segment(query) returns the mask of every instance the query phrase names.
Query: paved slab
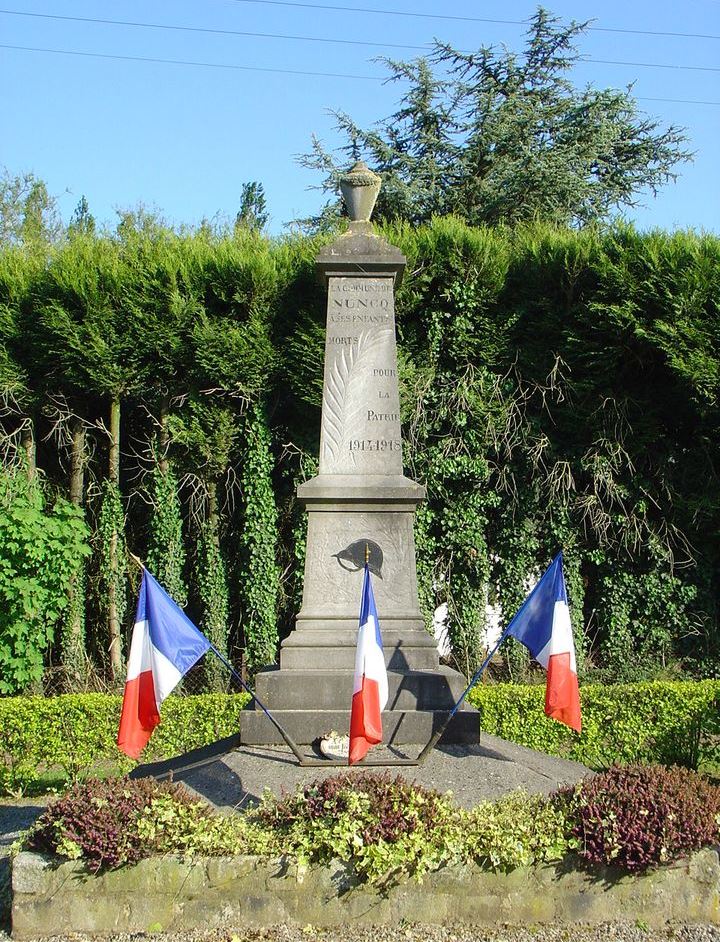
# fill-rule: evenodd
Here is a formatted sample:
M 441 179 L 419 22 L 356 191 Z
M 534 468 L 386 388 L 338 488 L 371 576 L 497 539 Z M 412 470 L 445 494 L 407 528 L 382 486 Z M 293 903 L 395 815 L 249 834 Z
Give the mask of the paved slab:
M 464 807 L 471 807 L 484 800 L 492 800 L 521 787 L 531 793 L 547 794 L 563 784 L 573 784 L 591 772 L 579 763 L 557 758 L 484 734 L 479 744 L 465 745 L 448 744 L 435 749 L 422 767 L 404 766 L 373 767 L 372 771 L 386 771 L 442 792 L 451 791 L 455 800 Z M 175 781 L 179 780 L 221 809 L 241 808 L 257 802 L 266 788 L 277 795 L 283 790 L 293 792 L 298 785 L 348 769 L 335 766 L 302 768 L 286 746 L 241 746 L 224 756 L 173 776 Z M 422 746 L 408 746 L 401 749 L 375 748 L 370 754 L 373 759 L 416 757 Z

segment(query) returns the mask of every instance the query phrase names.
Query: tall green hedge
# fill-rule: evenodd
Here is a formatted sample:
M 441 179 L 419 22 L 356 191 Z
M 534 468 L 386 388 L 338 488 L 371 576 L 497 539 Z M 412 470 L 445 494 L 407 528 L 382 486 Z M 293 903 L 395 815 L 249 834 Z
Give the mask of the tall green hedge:
M 405 468 L 429 490 L 418 521 L 418 562 L 425 615 L 447 603 L 449 633 L 459 665 L 470 670 L 480 655 L 488 605 L 497 605 L 505 622 L 558 549 L 564 549 L 579 666 L 586 677 L 612 681 L 666 676 L 678 667 L 694 676 L 720 676 L 720 492 L 716 478 L 720 462 L 720 238 L 691 232 L 638 232 L 628 226 L 577 231 L 542 226 L 474 229 L 451 217 L 417 228 L 399 224 L 383 232 L 409 259 L 396 302 Z M 128 221 L 115 235 L 72 234 L 43 260 L 16 247 L 0 251 L 0 440 L 7 462 L 36 475 L 49 496 L 71 494 L 93 532 L 94 557 L 85 574 L 85 652 L 98 670 L 107 672 L 106 654 L 120 611 L 127 643 L 133 599 L 114 598 L 112 623 L 102 558 L 124 550 L 158 559 L 158 516 L 151 479 L 162 461 L 178 484 L 172 531 L 185 545 L 172 548 L 172 583 L 187 591 L 188 611 L 199 622 L 212 615 L 230 656 L 254 669 L 273 656 L 297 609 L 303 552 L 293 490 L 318 452 L 326 294 L 314 275 L 319 239 L 267 239 L 241 228 L 234 234 L 174 233 L 149 220 Z M 100 494 L 120 487 L 111 535 Z M 209 527 L 213 533 L 214 570 L 197 544 Z M 507 661 L 513 680 L 526 670 L 523 654 L 511 651 Z M 123 568 L 113 584 L 116 596 L 133 592 Z M 120 415 L 119 442 L 109 441 L 111 418 Z M 23 684 L 2 676 L 0 683 L 19 693 Z M 50 648 L 46 661 L 56 665 L 63 652 Z
M 475 687 L 469 700 L 479 709 L 481 730 L 544 752 L 577 760 L 596 770 L 615 763 L 651 762 L 720 768 L 720 681 L 663 682 L 603 687 L 594 685 L 581 688 L 583 731 L 579 736 L 543 715 L 544 687 L 506 684 Z M 60 783 L 103 773 L 126 771 L 134 764 L 120 753 L 115 743 L 122 699 L 115 695 L 89 694 L 52 697 L 0 698 L 0 795 L 42 788 L 44 782 Z M 240 712 L 248 700 L 247 695 L 207 694 L 187 697 L 173 696 L 163 703 L 162 719 L 142 757 L 144 761 L 177 755 L 237 732 Z

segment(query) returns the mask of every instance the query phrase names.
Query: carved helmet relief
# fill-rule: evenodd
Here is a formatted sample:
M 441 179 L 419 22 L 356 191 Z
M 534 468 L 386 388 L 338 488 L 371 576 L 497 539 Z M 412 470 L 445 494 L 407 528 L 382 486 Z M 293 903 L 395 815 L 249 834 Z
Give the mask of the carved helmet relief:
M 355 572 L 363 569 L 365 564 L 366 549 L 368 554 L 368 567 L 371 572 L 382 580 L 383 551 L 377 543 L 369 539 L 361 539 L 353 542 L 332 556 L 337 559 L 340 566 L 350 572 Z

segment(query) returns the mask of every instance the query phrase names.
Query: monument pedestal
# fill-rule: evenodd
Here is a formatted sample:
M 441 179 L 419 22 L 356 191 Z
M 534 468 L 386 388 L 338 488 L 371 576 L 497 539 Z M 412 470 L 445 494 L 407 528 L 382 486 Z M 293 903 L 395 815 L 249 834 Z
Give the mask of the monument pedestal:
M 362 218 L 353 218 L 354 198 L 371 187 L 379 188 L 379 179 L 358 164 L 346 177 L 351 197 L 344 191 L 351 218 L 349 231 L 323 250 L 317 260 L 318 271 L 328 284 L 328 303 L 319 474 L 298 488 L 297 497 L 308 509 L 308 527 L 303 599 L 294 630 L 281 646 L 280 668 L 261 672 L 255 681 L 258 696 L 297 743 L 306 744 L 332 731 L 348 731 L 362 582 L 366 552 L 378 611 L 390 691 L 383 723 L 384 743 L 425 743 L 442 723 L 465 688 L 465 679 L 457 671 L 440 667 L 434 638 L 426 631 L 419 607 L 413 526 L 416 507 L 425 497 L 425 488 L 403 475 L 394 309 L 394 285 L 400 278 L 406 262 L 399 250 L 374 234 L 368 220 L 374 198 Z M 278 732 L 261 711 L 247 711 L 241 718 L 242 742 L 255 744 L 281 742 Z M 469 707 L 456 715 L 443 740 L 452 742 L 477 741 L 478 715 Z

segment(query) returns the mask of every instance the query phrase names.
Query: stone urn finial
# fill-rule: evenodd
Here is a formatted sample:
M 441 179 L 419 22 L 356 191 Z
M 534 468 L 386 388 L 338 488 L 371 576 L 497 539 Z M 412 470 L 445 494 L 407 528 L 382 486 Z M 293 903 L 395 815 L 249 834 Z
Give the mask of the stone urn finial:
M 358 160 L 349 171 L 340 178 L 340 187 L 344 202 L 351 222 L 369 222 L 381 185 L 381 178 L 367 167 L 364 161 Z

